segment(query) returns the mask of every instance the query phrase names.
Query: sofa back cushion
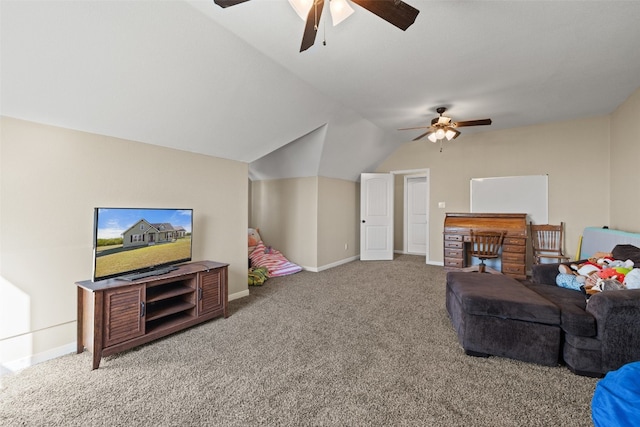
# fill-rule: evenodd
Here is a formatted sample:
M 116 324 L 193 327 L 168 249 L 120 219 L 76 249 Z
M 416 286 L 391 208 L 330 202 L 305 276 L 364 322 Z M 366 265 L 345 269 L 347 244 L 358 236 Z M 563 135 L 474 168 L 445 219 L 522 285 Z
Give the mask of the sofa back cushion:
M 615 260 L 620 260 L 625 261 L 629 259 L 633 261 L 635 267 L 640 268 L 640 248 L 630 244 L 621 244 L 615 246 L 612 251 L 612 255 Z

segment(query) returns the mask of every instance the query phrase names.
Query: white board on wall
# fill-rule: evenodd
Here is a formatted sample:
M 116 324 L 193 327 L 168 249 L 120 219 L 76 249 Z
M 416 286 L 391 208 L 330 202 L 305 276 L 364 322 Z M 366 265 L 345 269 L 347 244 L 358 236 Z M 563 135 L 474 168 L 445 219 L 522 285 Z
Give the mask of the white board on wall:
M 537 224 L 548 224 L 548 175 L 532 175 L 527 176 L 492 177 L 484 178 L 473 178 L 470 183 L 471 207 L 471 212 L 476 213 L 526 213 L 529 220 Z

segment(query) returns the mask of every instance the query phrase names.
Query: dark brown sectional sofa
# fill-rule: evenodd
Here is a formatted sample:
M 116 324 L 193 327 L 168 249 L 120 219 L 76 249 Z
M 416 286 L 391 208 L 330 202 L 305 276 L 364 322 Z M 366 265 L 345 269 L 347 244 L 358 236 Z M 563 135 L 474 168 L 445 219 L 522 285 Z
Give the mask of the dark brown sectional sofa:
M 588 301 L 585 295 L 578 291 L 559 287 L 554 283 L 558 272 L 558 263 L 533 266 L 531 282 L 520 282 L 507 276 L 475 273 L 451 272 L 447 273 L 446 307 L 460 343 L 467 354 L 478 356 L 495 355 L 550 366 L 563 363 L 576 374 L 599 377 L 628 363 L 640 360 L 640 289 L 601 292 L 590 297 Z M 612 251 L 615 259 L 631 259 L 640 267 L 640 249 L 630 245 L 619 245 Z

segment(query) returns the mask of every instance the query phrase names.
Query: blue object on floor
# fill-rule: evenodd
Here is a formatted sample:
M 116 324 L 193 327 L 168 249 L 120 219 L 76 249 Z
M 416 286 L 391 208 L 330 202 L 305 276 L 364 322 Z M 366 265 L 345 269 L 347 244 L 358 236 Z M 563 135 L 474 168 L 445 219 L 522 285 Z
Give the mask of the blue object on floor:
M 601 380 L 597 383 L 591 405 L 593 422 L 596 427 L 635 427 L 640 426 L 640 362 L 634 362 L 625 365 L 615 371 L 611 371 Z

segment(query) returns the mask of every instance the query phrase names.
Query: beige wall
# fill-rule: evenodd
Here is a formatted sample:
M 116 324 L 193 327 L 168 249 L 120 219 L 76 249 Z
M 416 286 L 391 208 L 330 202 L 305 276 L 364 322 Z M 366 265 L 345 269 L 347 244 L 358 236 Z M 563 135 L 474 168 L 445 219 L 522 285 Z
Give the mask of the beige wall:
M 289 260 L 306 268 L 317 268 L 317 257 L 318 247 L 317 234 L 318 212 L 318 177 L 307 177 L 258 181 L 252 182 L 252 215 L 252 227 L 259 228 L 261 237 L 267 246 L 271 246 L 282 252 Z
M 142 207 L 182 207 L 194 209 L 193 257 L 230 263 L 229 294 L 239 296 L 247 292 L 246 270 L 247 186 L 248 164 L 128 141 L 2 117 L 0 147 L 0 291 L 0 363 L 52 351 L 76 341 L 76 281 L 90 279 L 92 272 L 92 248 L 93 208 L 97 206 Z
M 251 217 L 253 226 L 258 228 L 265 243 L 281 251 L 288 259 L 311 271 L 317 271 L 358 256 L 359 252 L 359 184 L 351 181 L 316 176 L 310 177 L 256 181 L 252 183 Z
M 360 214 L 359 184 L 351 181 L 322 177 L 318 178 L 318 256 L 317 267 L 322 268 L 326 266 L 359 256 L 360 250 L 359 234 Z
M 426 140 L 411 142 L 403 145 L 380 165 L 377 171 L 382 172 L 428 168 L 430 172 L 429 245 L 430 262 L 442 262 L 442 232 L 445 212 L 468 212 L 470 208 L 470 179 L 482 177 L 549 174 L 549 221 L 553 223 L 566 222 L 566 249 L 570 255 L 574 255 L 583 229 L 587 226 L 600 226 L 609 224 L 609 116 L 475 134 L 464 134 L 454 141 L 444 144 L 443 152 L 439 153 L 439 146 Z M 446 209 L 438 209 L 438 202 L 445 202 Z M 400 221 L 403 215 L 395 215 Z
M 611 228 L 634 232 L 640 232 L 640 89 L 633 94 L 612 114 L 611 123 L 611 195 L 610 199 L 611 215 L 610 222 Z

